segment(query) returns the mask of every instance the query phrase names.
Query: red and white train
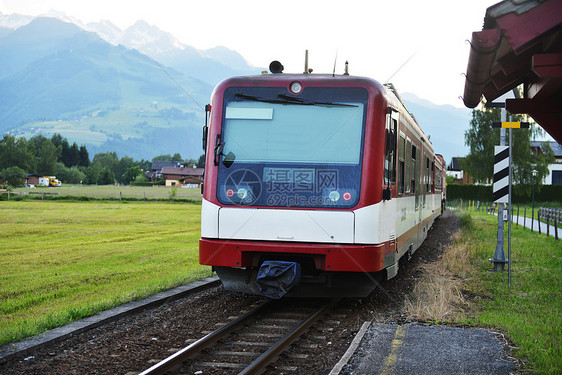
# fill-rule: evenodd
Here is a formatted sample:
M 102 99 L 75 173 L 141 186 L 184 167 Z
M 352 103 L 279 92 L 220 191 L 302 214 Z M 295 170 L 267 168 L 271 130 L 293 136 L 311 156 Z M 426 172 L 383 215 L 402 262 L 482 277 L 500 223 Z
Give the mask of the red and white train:
M 266 272 L 271 277 L 281 279 L 279 296 L 366 296 L 376 287 L 381 277 L 392 278 L 397 274 L 401 257 L 410 256 L 421 245 L 434 221 L 443 212 L 445 197 L 445 166 L 442 156 L 434 154 L 432 145 L 414 118 L 408 112 L 392 85 L 383 85 L 371 79 L 347 75 L 283 74 L 279 64 L 271 64 L 274 74 L 229 78 L 215 88 L 208 110 L 210 122 L 205 126 L 203 143 L 206 154 L 199 253 L 201 265 L 212 265 L 227 289 L 256 294 L 265 291 L 257 275 Z M 287 274 L 291 275 L 289 284 L 282 284 Z

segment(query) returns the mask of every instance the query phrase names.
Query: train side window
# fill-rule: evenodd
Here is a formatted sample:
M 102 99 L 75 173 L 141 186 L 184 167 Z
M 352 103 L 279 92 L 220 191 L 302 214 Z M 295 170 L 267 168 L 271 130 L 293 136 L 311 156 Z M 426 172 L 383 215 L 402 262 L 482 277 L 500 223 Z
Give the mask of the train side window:
M 424 158 L 425 162 L 422 166 L 422 175 L 423 173 L 421 184 L 422 182 L 421 190 L 420 188 L 422 195 L 423 193 L 423 205 L 425 208 L 426 204 L 426 197 L 429 187 L 428 183 L 429 179 L 429 159 L 426 155 Z
M 415 145 L 412 145 L 411 150 L 411 171 L 410 178 L 411 176 L 410 183 L 410 192 L 414 194 L 416 193 L 416 182 L 419 176 L 418 169 L 416 166 L 416 153 L 417 149 Z
M 390 164 L 391 168 L 391 184 L 396 184 L 396 164 L 397 154 L 396 150 L 397 146 L 397 127 L 398 121 L 397 117 L 393 117 L 391 120 L 391 139 L 392 147 Z
M 404 180 L 405 174 L 405 138 L 401 134 L 399 138 L 398 153 L 398 194 L 402 196 L 405 192 Z
M 442 172 L 438 165 L 436 168 L 435 179 L 435 190 L 440 191 L 442 190 Z
M 431 192 L 431 180 L 432 180 L 430 172 L 430 161 L 428 157 L 426 157 L 426 169 L 425 176 L 426 192 Z
M 406 160 L 405 181 L 405 186 L 406 190 L 405 193 L 408 194 L 412 192 L 411 189 L 411 179 L 410 174 L 411 176 L 412 160 L 411 156 L 412 154 L 412 147 L 411 142 L 408 138 L 406 145 L 405 152 L 406 150 L 405 162 Z
M 430 183 L 430 190 L 433 194 L 435 191 L 435 163 L 434 160 L 431 164 Z
M 420 183 L 421 175 L 420 176 L 421 169 L 420 148 L 413 145 L 412 147 L 413 169 L 414 167 L 413 176 L 413 182 L 412 180 L 413 187 L 413 191 L 415 194 L 415 200 L 416 212 L 419 208 Z
M 392 185 L 396 184 L 396 149 L 397 143 L 396 141 L 397 133 L 398 113 L 390 108 L 387 117 L 386 133 L 385 146 L 385 185 Z

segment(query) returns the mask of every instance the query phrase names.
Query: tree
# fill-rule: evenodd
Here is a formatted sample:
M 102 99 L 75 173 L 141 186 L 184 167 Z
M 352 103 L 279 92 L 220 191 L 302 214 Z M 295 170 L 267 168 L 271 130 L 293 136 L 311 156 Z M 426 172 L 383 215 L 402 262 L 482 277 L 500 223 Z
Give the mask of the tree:
M 89 167 L 83 167 L 82 171 L 85 175 L 86 177 L 84 181 L 87 184 L 97 184 L 101 173 L 102 167 L 99 161 L 97 161 L 92 163 Z
M 69 168 L 65 167 L 63 163 L 58 162 L 56 165 L 56 174 L 57 178 L 63 182 L 67 183 L 76 184 L 86 181 L 86 174 L 77 167 L 75 166 Z
M 11 186 L 17 187 L 19 186 L 23 186 L 24 181 L 26 176 L 26 172 L 22 169 L 16 166 L 11 167 L 0 170 L 0 182 L 7 182 Z
M 57 149 L 54 144 L 50 140 L 45 138 L 45 140 L 42 144 L 38 149 L 37 160 L 37 173 L 44 175 L 51 176 L 56 174 L 57 153 Z
M 470 152 L 461 164 L 462 168 L 470 174 L 476 182 L 484 182 L 493 180 L 494 154 L 494 146 L 500 144 L 500 128 L 492 128 L 492 122 L 500 122 L 500 108 L 485 108 L 481 110 L 473 110 L 469 128 L 465 133 L 465 144 L 470 147 Z M 535 154 L 531 151 L 530 141 L 540 134 L 541 130 L 532 124 L 530 129 L 516 129 L 512 130 L 513 144 L 512 152 L 513 168 L 513 180 L 516 185 L 532 184 L 532 169 L 537 170 L 537 181 L 541 181 L 548 173 L 548 164 L 554 161 L 554 155 L 548 144 L 544 145 L 541 153 Z M 512 121 L 525 121 L 524 116 L 520 115 L 512 115 Z
M 85 175 L 79 168 L 79 167 L 74 166 L 70 168 L 69 167 L 66 182 L 75 184 L 82 183 L 85 179 Z
M 202 154 L 199 158 L 197 163 L 197 167 L 200 168 L 204 168 L 205 166 L 205 154 Z
M 61 134 L 57 133 L 55 133 L 51 138 L 52 143 L 58 148 L 60 146 L 62 146 L 62 143 L 64 139 Z
M 170 154 L 167 154 L 163 155 L 159 155 L 153 158 L 152 161 L 170 161 L 172 160 L 172 156 Z
M 16 138 L 13 136 L 5 135 L 0 142 L 0 170 L 12 167 L 19 167 L 27 173 L 30 173 L 34 171 L 36 165 L 35 156 L 31 147 L 25 138 Z
M 113 172 L 109 167 L 103 167 L 102 169 L 97 183 L 100 185 L 107 185 L 114 184 L 115 180 Z
M 69 161 L 70 165 L 68 165 L 69 167 L 73 166 L 77 166 L 80 165 L 80 158 L 78 145 L 77 145 L 75 141 L 70 147 L 69 152 Z
M 71 167 L 72 165 L 72 158 L 71 154 L 70 147 L 66 138 L 63 138 L 61 142 L 61 148 L 60 157 L 59 161 L 63 162 L 66 167 Z
M 128 184 L 131 180 L 126 181 L 125 176 L 126 172 L 132 167 L 136 166 L 138 164 L 131 157 L 125 156 L 120 159 L 118 164 L 116 167 L 115 173 L 114 173 L 117 180 L 121 183 L 123 183 Z
M 81 145 L 79 149 L 79 166 L 83 166 L 85 167 L 89 166 L 90 163 L 89 156 L 87 149 L 85 145 Z
M 149 182 L 149 180 L 147 176 L 141 173 L 135 177 L 135 182 Z
M 187 166 L 192 167 L 192 166 L 196 166 L 198 162 L 197 160 L 191 158 L 189 159 L 185 159 L 183 163 Z
M 141 169 L 141 170 L 146 171 L 150 171 L 152 167 L 152 163 L 150 160 L 146 160 L 142 159 L 141 160 L 138 164 Z
M 143 175 L 140 167 L 138 166 L 134 166 L 129 168 L 128 168 L 123 177 L 123 181 L 126 185 L 131 183 L 129 182 L 136 181 L 139 175 Z
M 119 160 L 118 156 L 117 156 L 116 152 L 103 152 L 95 155 L 92 162 L 93 163 L 99 162 L 102 168 L 106 167 L 110 169 L 115 177 L 118 168 Z

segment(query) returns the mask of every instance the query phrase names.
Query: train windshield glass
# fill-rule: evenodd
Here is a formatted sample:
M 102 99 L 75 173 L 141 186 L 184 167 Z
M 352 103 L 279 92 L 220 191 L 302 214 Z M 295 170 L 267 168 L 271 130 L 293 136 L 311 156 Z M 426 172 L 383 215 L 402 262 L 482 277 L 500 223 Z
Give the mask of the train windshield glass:
M 360 182 L 364 125 L 366 112 L 367 94 L 365 90 L 356 88 L 307 88 L 298 96 L 289 96 L 284 88 L 228 88 L 225 96 L 220 146 L 223 150 L 220 154 L 218 196 L 221 203 L 267 206 L 279 206 L 322 207 L 326 206 L 349 207 L 357 203 Z
M 238 162 L 331 163 L 357 164 L 360 159 L 362 128 L 364 107 L 361 103 L 345 103 L 345 106 L 284 104 L 257 102 L 232 102 L 226 107 L 223 128 L 224 153 L 233 152 Z

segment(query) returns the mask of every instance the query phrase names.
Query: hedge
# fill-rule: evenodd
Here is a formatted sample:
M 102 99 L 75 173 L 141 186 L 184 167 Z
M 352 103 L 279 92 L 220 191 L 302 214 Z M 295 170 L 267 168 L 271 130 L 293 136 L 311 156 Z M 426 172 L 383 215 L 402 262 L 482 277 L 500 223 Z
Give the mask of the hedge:
M 484 202 L 491 202 L 493 195 L 491 185 L 474 185 L 448 184 L 446 192 L 447 198 L 450 201 L 459 199 L 468 200 L 472 200 Z M 562 202 L 562 185 L 543 185 L 541 186 L 535 186 L 535 202 Z M 532 185 L 517 185 L 512 187 L 512 203 L 526 203 L 531 201 L 532 189 Z

